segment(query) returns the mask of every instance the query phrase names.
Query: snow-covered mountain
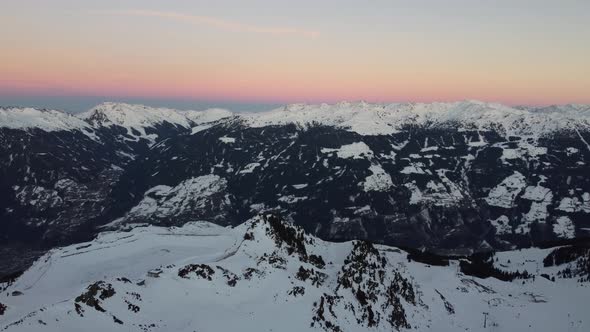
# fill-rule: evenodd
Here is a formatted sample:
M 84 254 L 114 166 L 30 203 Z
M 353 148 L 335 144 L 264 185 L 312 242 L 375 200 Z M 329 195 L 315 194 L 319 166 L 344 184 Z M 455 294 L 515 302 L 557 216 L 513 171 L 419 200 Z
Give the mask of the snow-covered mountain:
M 292 124 L 305 128 L 314 125 L 328 126 L 346 129 L 364 135 L 384 135 L 396 133 L 409 126 L 447 127 L 452 126 L 480 130 L 500 130 L 506 135 L 541 137 L 556 131 L 565 130 L 587 129 L 590 125 L 590 106 L 573 104 L 545 107 L 511 107 L 500 104 L 475 101 L 463 101 L 448 103 L 414 103 L 372 104 L 364 102 L 343 102 L 335 104 L 293 104 L 280 108 L 264 112 L 250 113 L 235 113 L 222 109 L 210 109 L 203 111 L 181 111 L 165 108 L 156 108 L 140 105 L 106 102 L 75 116 L 60 111 L 10 107 L 0 108 L 0 126 L 7 128 L 37 128 L 47 131 L 84 129 L 117 126 L 127 129 L 131 136 L 138 135 L 133 131 L 142 131 L 165 124 L 185 128 L 234 117 L 238 117 L 250 127 L 278 126 Z
M 195 125 L 201 125 L 211 123 L 227 118 L 234 116 L 234 113 L 224 109 L 214 108 L 212 109 L 207 109 L 203 111 L 181 111 L 181 115 L 182 114 Z
M 538 137 L 562 130 L 587 129 L 590 125 L 590 105 L 578 105 L 574 104 L 544 107 L 511 107 L 500 104 L 475 101 L 464 101 L 448 103 L 414 103 L 372 104 L 364 102 L 343 102 L 335 104 L 293 104 L 280 108 L 264 112 L 250 113 L 235 113 L 222 109 L 210 109 L 203 111 L 181 111 L 165 108 L 158 108 L 120 103 L 103 103 L 86 112 L 74 116 L 60 111 L 28 108 L 8 107 L 0 108 L 0 126 L 8 128 L 38 128 L 46 131 L 65 130 L 119 126 L 127 129 L 130 133 L 164 124 L 185 128 L 217 121 L 225 118 L 238 117 L 251 127 L 279 126 L 293 124 L 303 127 L 314 125 L 330 126 L 346 129 L 364 135 L 385 135 L 395 133 L 409 126 L 457 126 L 466 129 L 489 130 L 501 130 L 507 135 L 529 136 Z
M 15 281 L 4 285 L 7 295 L 0 299 L 0 330 L 5 331 L 250 331 L 587 331 L 590 327 L 587 304 L 589 296 L 590 248 L 568 246 L 550 249 L 531 249 L 478 257 L 445 260 L 360 241 L 337 243 L 326 242 L 312 236 L 272 215 L 256 217 L 234 228 L 226 228 L 205 222 L 191 222 L 179 228 L 141 227 L 128 232 L 103 233 L 91 242 L 51 250 Z
M 55 110 L 51 110 L 30 108 L 8 107 L 0 107 L 0 128 L 18 129 L 25 130 L 40 130 L 48 132 L 57 131 L 81 131 L 88 133 L 92 133 L 91 125 L 75 116 L 70 114 Z
M 0 234 L 0 266 L 9 272 L 21 270 L 39 253 L 53 247 L 91 239 L 100 229 L 133 227 L 138 224 L 180 225 L 195 220 L 206 220 L 222 225 L 236 225 L 261 212 L 279 212 L 319 238 L 331 240 L 365 239 L 385 244 L 434 250 L 440 253 L 465 254 L 493 249 L 504 250 L 588 236 L 590 228 L 590 169 L 590 106 L 570 105 L 542 108 L 516 107 L 473 101 L 450 103 L 412 103 L 396 104 L 340 103 L 332 105 L 291 105 L 267 112 L 234 114 L 226 110 L 181 111 L 107 102 L 75 117 L 62 112 L 17 108 L 0 109 Z
M 303 127 L 317 124 L 342 128 L 364 135 L 385 135 L 397 133 L 410 126 L 443 127 L 456 127 L 468 130 L 495 130 L 507 137 L 512 135 L 538 138 L 556 131 L 564 130 L 587 129 L 590 125 L 590 106 L 580 105 L 569 105 L 541 108 L 514 108 L 499 104 L 474 101 L 465 101 L 450 103 L 423 103 L 377 104 L 344 102 L 332 105 L 326 104 L 317 105 L 297 104 L 263 113 L 255 113 L 244 116 L 245 121 L 252 127 L 262 127 L 272 125 L 283 125 L 293 123 Z
M 154 108 L 145 106 L 116 103 L 103 103 L 86 112 L 76 115 L 81 119 L 85 120 L 96 127 L 109 126 L 120 126 L 125 128 L 134 129 L 152 127 L 164 123 L 168 123 L 182 127 L 188 127 L 189 123 L 188 119 L 176 110 L 163 108 Z

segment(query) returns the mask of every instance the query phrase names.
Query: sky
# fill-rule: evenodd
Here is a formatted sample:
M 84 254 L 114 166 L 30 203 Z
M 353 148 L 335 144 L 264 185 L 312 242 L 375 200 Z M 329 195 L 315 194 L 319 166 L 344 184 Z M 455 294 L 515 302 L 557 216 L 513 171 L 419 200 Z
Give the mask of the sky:
M 83 108 L 101 100 L 132 101 L 190 108 L 194 105 L 227 105 L 231 108 L 253 108 L 295 102 L 328 102 L 364 100 L 372 102 L 423 102 L 474 99 L 512 104 L 540 105 L 590 102 L 590 0 L 507 0 L 485 1 L 463 0 L 297 0 L 165 0 L 0 0 L 0 104 L 61 105 L 65 108 Z

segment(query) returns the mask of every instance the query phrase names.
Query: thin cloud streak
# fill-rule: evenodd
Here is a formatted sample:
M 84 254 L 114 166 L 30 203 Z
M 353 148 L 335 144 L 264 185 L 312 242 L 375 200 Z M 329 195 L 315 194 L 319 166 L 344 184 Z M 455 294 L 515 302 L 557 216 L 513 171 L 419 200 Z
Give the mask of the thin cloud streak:
M 264 34 L 279 36 L 292 35 L 297 35 L 309 38 L 319 38 L 320 32 L 311 30 L 288 27 L 264 26 L 243 23 L 214 17 L 194 15 L 185 14 L 174 12 L 169 12 L 145 10 L 117 10 L 115 11 L 99 11 L 95 13 L 125 16 L 144 17 L 153 17 L 185 22 L 190 24 L 206 26 L 232 32 L 244 32 Z

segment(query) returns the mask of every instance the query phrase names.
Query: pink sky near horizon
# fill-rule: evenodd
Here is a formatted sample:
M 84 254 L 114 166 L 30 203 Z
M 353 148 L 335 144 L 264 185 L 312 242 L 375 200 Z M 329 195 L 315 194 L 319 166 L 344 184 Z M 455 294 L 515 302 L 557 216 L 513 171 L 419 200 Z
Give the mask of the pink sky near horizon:
M 429 1 L 423 7 L 409 8 L 405 1 L 374 2 L 384 8 L 349 7 L 362 6 L 361 2 L 347 1 L 342 13 L 328 18 L 310 10 L 328 10 L 338 2 L 325 1 L 317 9 L 311 5 L 294 8 L 262 0 L 252 2 L 272 7 L 261 14 L 254 9 L 236 9 L 232 0 L 220 1 L 224 4 L 211 10 L 208 2 L 196 1 L 190 6 L 178 0 L 140 8 L 142 2 L 130 0 L 128 8 L 120 9 L 116 2 L 107 0 L 89 9 L 74 1 L 56 0 L 52 6 L 24 0 L 7 5 L 0 15 L 0 45 L 4 46 L 0 56 L 0 96 L 99 96 L 222 100 L 246 102 L 336 102 L 342 100 L 363 100 L 375 102 L 414 101 L 422 102 L 473 99 L 506 103 L 539 105 L 590 102 L 590 43 L 584 42 L 590 39 L 590 14 L 578 13 L 590 7 L 582 2 L 570 1 L 572 5 L 530 13 L 490 12 L 490 8 L 468 8 L 459 13 Z M 400 4 L 399 8 L 390 6 L 394 2 Z M 462 0 L 451 0 L 459 6 Z M 543 7 L 544 1 L 533 2 Z M 564 11 L 554 16 L 554 10 Z

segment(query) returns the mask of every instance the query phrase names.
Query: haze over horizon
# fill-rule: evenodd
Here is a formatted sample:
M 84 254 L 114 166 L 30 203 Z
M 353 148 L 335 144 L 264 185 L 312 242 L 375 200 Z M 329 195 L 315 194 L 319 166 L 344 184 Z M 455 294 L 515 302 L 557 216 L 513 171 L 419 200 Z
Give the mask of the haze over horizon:
M 102 101 L 124 101 L 181 108 L 218 106 L 238 110 L 258 110 L 295 102 L 335 102 L 343 100 L 366 100 L 370 102 L 423 102 L 474 99 L 516 105 L 545 105 L 590 102 L 590 42 L 590 1 L 497 1 L 493 3 L 476 3 L 464 0 L 441 1 L 373 1 L 370 6 L 360 1 L 281 1 L 257 0 L 248 2 L 224 0 L 212 4 L 206 1 L 93 1 L 58 0 L 47 2 L 24 0 L 4 3 L 0 18 L 0 43 L 4 46 L 0 56 L 0 104 L 54 107 L 78 112 Z

